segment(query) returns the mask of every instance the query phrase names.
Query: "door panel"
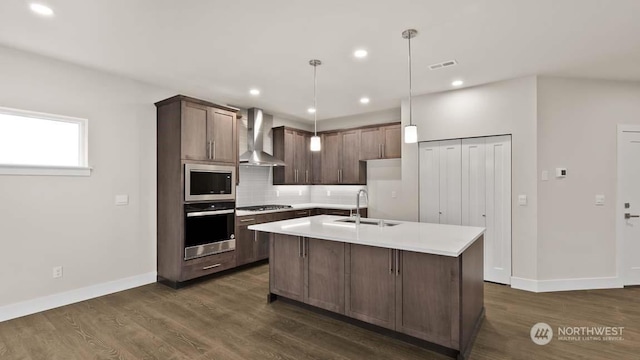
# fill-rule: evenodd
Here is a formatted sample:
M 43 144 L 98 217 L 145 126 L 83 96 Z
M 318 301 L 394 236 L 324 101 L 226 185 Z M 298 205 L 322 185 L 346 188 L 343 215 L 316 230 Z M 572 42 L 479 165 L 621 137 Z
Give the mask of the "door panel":
M 342 150 L 341 157 L 342 158 L 340 170 L 341 170 L 341 177 L 340 182 L 346 184 L 358 184 L 360 175 L 360 163 L 359 165 L 360 157 L 360 130 L 354 131 L 342 132 L 341 135 Z
M 486 162 L 485 147 L 485 138 L 476 138 L 472 139 L 462 139 L 462 225 L 471 226 L 485 227 L 486 206 L 485 201 L 486 194 L 485 177 Z
M 511 272 L 511 140 L 510 136 L 486 137 L 486 220 L 485 249 L 485 280 L 506 284 L 510 284 Z
M 392 125 L 381 128 L 383 135 L 383 158 L 388 159 L 397 158 L 401 157 L 401 125 Z
M 202 106 L 183 102 L 182 109 L 182 114 L 181 129 L 182 139 L 181 143 L 182 159 L 193 160 L 209 160 L 208 155 L 207 132 L 207 108 Z
M 625 213 L 632 215 L 640 215 L 640 161 L 640 129 L 637 131 L 623 131 L 619 136 L 618 164 L 619 184 L 619 204 L 621 211 L 615 212 L 619 217 L 617 220 L 618 228 L 621 233 L 623 243 L 622 247 L 623 277 L 624 285 L 640 285 L 640 218 L 633 217 L 625 220 Z M 629 203 L 629 208 L 625 208 L 624 203 Z
M 439 142 L 440 150 L 439 154 L 440 158 L 440 222 L 442 224 L 461 225 L 461 140 L 450 140 Z
M 344 314 L 344 287 L 345 250 L 345 243 L 315 239 L 305 239 L 305 269 L 304 302 L 311 305 L 327 310 L 339 313 Z
M 348 246 L 347 263 L 345 271 L 346 283 L 346 296 L 345 311 L 346 315 L 357 319 L 390 329 L 395 329 L 395 276 L 391 268 L 393 250 L 369 246 L 350 244 Z
M 208 137 L 212 143 L 213 148 L 212 155 L 213 160 L 218 162 L 236 163 L 235 154 L 236 143 L 235 140 L 235 116 L 231 113 L 216 109 L 211 109 L 210 112 L 211 119 L 207 125 L 207 131 Z
M 285 128 L 284 135 L 284 163 L 285 161 L 284 172 L 285 176 L 284 183 L 287 184 L 293 184 L 295 181 L 295 153 L 296 137 L 294 132 Z
M 340 165 L 341 138 L 339 133 L 322 134 L 322 155 L 321 159 L 322 177 L 322 183 L 327 184 L 338 184 Z
M 459 258 L 404 251 L 400 251 L 400 270 L 396 279 L 396 330 L 415 337 L 442 345 L 452 347 L 452 330 L 457 329 L 452 322 L 453 313 L 458 311 L 459 289 Z
M 361 129 L 361 153 L 360 160 L 366 160 L 379 159 L 382 155 L 382 146 L 381 148 L 382 141 L 381 132 L 379 128 L 370 128 L 366 129 Z
M 270 258 L 274 260 L 270 262 L 270 291 L 275 294 L 281 295 L 294 300 L 303 301 L 304 260 L 302 256 L 302 239 L 296 236 L 273 234 L 271 244 Z
M 439 147 L 437 142 L 419 143 L 419 185 L 420 221 L 430 223 L 439 223 L 440 194 L 440 186 Z
M 307 167 L 307 152 L 311 150 L 307 147 L 307 143 L 306 136 L 302 133 L 297 133 L 297 132 L 293 134 L 295 139 L 294 156 L 294 170 L 295 168 L 294 181 L 295 183 L 300 184 L 305 183 L 306 180 L 305 171 Z

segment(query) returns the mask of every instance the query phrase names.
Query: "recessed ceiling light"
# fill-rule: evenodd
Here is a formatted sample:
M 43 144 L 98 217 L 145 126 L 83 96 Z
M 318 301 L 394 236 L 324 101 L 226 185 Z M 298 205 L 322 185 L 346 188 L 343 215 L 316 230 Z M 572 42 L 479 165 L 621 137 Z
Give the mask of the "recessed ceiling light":
M 260 95 L 260 91 L 261 90 L 253 88 L 255 89 L 250 89 L 250 94 L 255 96 Z
M 452 86 L 457 87 L 461 86 L 465 83 L 461 80 L 456 80 L 451 83 Z
M 307 109 L 308 113 L 312 114 L 316 112 L 316 109 L 312 107 Z
M 359 49 L 354 52 L 354 56 L 357 58 L 363 58 L 367 57 L 368 53 L 366 50 L 362 49 Z
M 30 9 L 34 12 L 40 15 L 45 16 L 53 16 L 54 14 L 53 10 L 49 7 L 45 5 L 36 3 L 32 3 L 31 5 L 30 3 Z
M 367 97 L 363 97 L 360 99 L 360 103 L 363 104 L 368 104 L 370 101 L 371 100 Z

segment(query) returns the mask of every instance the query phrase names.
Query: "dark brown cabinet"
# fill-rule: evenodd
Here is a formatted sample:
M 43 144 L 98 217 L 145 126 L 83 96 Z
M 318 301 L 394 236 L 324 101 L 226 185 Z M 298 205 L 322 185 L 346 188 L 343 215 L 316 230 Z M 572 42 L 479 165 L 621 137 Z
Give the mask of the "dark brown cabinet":
M 327 310 L 342 314 L 344 314 L 344 303 L 345 298 L 344 294 L 345 268 L 345 243 L 315 239 L 305 239 L 303 248 L 304 266 L 304 302 L 311 305 Z
M 274 263 L 270 268 L 270 290 L 273 294 L 284 296 L 288 298 L 302 302 L 304 297 L 304 274 L 303 237 L 277 234 L 272 234 L 272 240 L 270 243 L 270 263 Z
M 184 170 L 185 163 L 212 163 L 237 164 L 237 115 L 238 109 L 180 95 L 156 102 L 157 112 L 157 275 L 159 281 L 174 287 L 179 287 L 182 282 L 231 268 L 236 265 L 235 251 L 189 260 L 184 260 L 185 213 Z
M 286 165 L 283 167 L 274 167 L 273 171 L 274 175 L 273 185 L 311 184 L 312 176 L 312 164 L 310 146 L 310 140 L 311 134 L 303 131 L 283 127 L 273 128 L 273 134 L 274 156 L 284 161 Z
M 360 137 L 361 145 L 360 159 L 363 160 L 386 159 L 399 158 L 401 157 L 401 128 L 399 124 L 384 125 L 386 126 L 365 128 L 361 129 L 361 133 Z
M 181 141 L 182 159 L 189 160 L 207 161 L 221 163 L 236 163 L 237 150 L 236 131 L 236 114 L 233 112 L 215 108 L 187 101 L 182 101 Z
M 236 220 L 236 229 L 235 233 L 236 239 L 236 257 L 238 266 L 257 261 L 257 256 L 256 252 L 257 244 L 257 232 L 248 229 L 248 226 L 253 225 L 257 223 L 255 216 L 248 216 L 246 217 L 238 217 Z
M 270 293 L 283 296 L 331 311 L 340 313 L 344 313 L 344 285 L 345 247 L 344 243 L 285 235 L 272 234 L 270 261 L 274 265 L 270 267 Z
M 390 329 L 395 329 L 395 318 L 396 314 L 395 301 L 395 274 L 393 270 L 394 250 L 383 248 L 351 244 L 347 244 L 345 276 L 346 280 L 345 289 L 345 311 L 346 315 L 366 322 Z
M 366 163 L 360 161 L 360 130 L 350 130 L 348 131 L 325 133 L 322 136 L 322 155 L 321 162 L 322 184 L 366 184 Z

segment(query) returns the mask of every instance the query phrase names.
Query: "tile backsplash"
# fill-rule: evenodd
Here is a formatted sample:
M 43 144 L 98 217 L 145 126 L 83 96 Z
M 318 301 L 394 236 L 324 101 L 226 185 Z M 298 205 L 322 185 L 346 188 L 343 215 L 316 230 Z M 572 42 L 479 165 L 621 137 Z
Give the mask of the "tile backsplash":
M 356 204 L 356 195 L 359 189 L 366 188 L 366 186 L 352 185 L 273 185 L 273 172 L 271 167 L 245 166 L 240 166 L 240 183 L 236 190 L 237 206 L 244 206 L 270 204 L 284 204 L 289 205 L 307 203 L 318 203 L 352 205 Z M 361 197 L 361 204 L 366 204 L 366 198 Z

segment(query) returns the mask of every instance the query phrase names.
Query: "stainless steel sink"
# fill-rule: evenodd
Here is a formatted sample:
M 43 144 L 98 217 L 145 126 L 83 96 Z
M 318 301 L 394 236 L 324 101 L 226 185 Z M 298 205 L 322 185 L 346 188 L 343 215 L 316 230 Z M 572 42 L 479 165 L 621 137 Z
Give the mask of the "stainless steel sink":
M 382 220 L 361 219 L 359 224 L 366 225 L 372 225 L 386 227 L 395 226 L 400 225 L 400 223 L 390 222 Z M 356 222 L 356 220 L 352 218 L 348 218 L 350 219 L 344 219 L 336 220 L 335 222 L 353 223 L 354 225 Z

